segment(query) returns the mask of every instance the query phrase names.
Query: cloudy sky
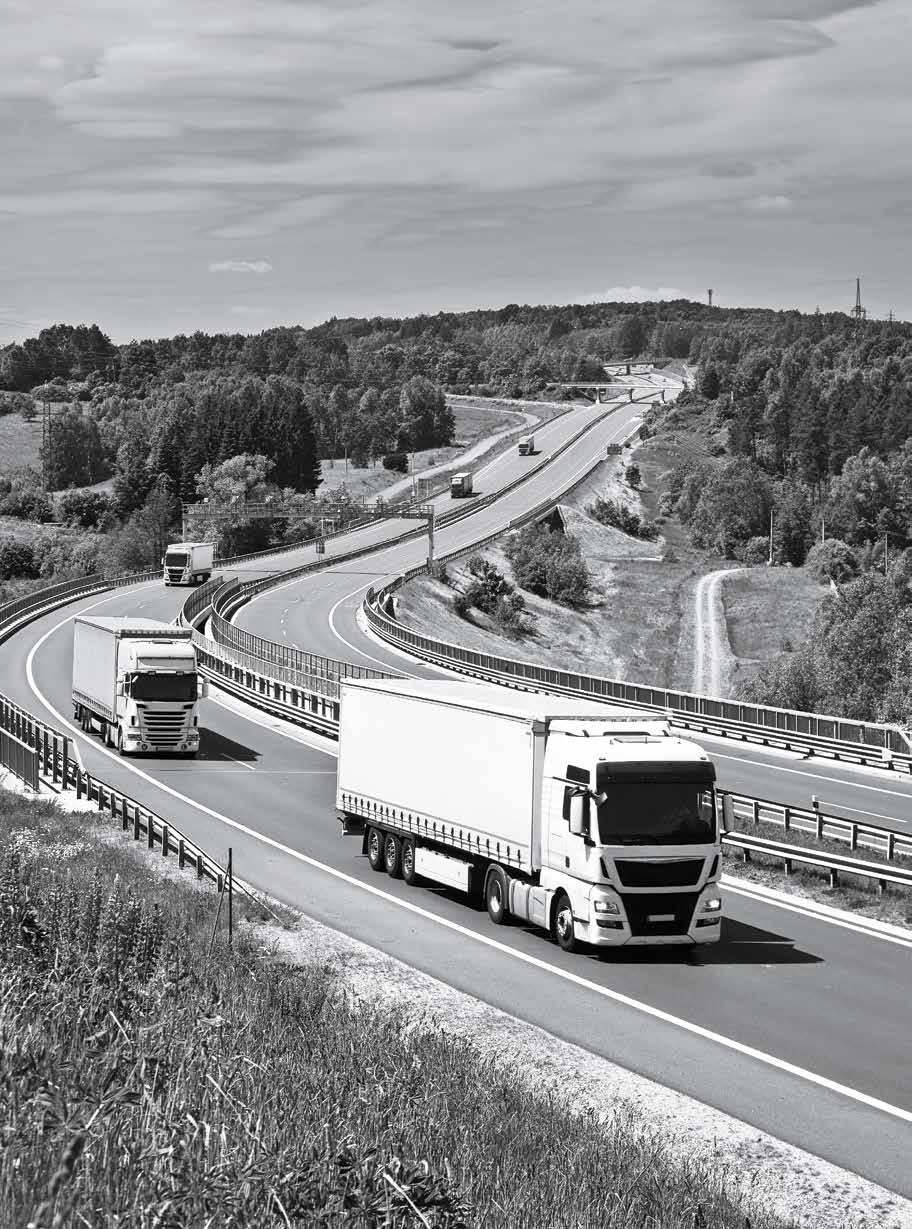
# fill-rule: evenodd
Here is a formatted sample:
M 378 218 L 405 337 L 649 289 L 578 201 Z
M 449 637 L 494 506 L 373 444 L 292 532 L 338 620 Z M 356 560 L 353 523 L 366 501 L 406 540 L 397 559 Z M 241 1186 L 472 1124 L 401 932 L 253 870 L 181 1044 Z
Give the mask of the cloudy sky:
M 1 0 L 0 342 L 57 321 L 95 320 L 117 340 L 205 329 L 256 331 L 277 323 L 315 323 L 331 315 L 398 314 L 507 303 L 704 294 L 711 285 L 718 303 L 850 308 L 858 273 L 871 313 L 912 318 L 912 164 L 910 157 L 912 10 L 908 0 L 463 0 L 85 0 L 44 8 L 30 0 Z

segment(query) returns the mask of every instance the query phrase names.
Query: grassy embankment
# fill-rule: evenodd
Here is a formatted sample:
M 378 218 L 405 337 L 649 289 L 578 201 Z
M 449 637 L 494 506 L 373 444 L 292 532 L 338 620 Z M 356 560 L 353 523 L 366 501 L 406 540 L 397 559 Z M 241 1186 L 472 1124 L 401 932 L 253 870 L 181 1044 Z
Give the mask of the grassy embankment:
M 28 421 L 19 414 L 11 414 L 0 416 L 0 474 L 8 473 L 12 470 L 24 466 L 38 467 L 40 463 L 39 453 L 42 436 L 42 425 L 40 413 L 34 420 Z
M 622 1107 L 609 1124 L 571 1115 L 557 1102 L 533 1099 L 472 1047 L 395 1013 L 358 1006 L 340 992 L 317 951 L 304 967 L 272 960 L 242 923 L 263 920 L 258 907 L 235 896 L 242 921 L 233 953 L 214 929 L 215 893 L 155 876 L 115 835 L 106 840 L 81 818 L 0 791 L 0 1022 L 4 1095 L 0 1102 L 0 1223 L 7 1227 L 99 1225 L 140 1226 L 442 1226 L 691 1229 L 743 1229 L 746 1216 L 727 1199 L 720 1175 L 670 1161 L 659 1141 Z M 771 1229 L 782 1223 L 751 1210 L 753 1229 Z
M 415 626 L 434 627 L 440 636 L 482 650 L 664 687 L 689 690 L 692 684 L 694 643 L 693 594 L 700 575 L 737 564 L 695 549 L 676 516 L 662 517 L 659 505 L 673 467 L 688 455 L 706 456 L 715 444 L 713 434 L 702 420 L 671 410 L 652 439 L 616 460 L 607 460 L 561 505 L 570 510 L 570 530 L 580 541 L 595 586 L 587 606 L 571 609 L 524 593 L 531 618 L 524 634 L 506 634 L 492 621 L 474 611 L 468 621 L 452 612 L 453 591 L 467 583 L 465 561 L 450 568 L 450 586 L 421 577 L 401 593 L 401 619 Z M 723 594 L 735 662 L 732 682 L 746 678 L 792 643 L 798 642 L 825 590 L 800 569 L 754 567 L 725 582 Z M 645 518 L 657 522 L 662 535 L 657 542 L 641 541 L 599 524 L 585 513 L 596 496 L 622 499 Z M 642 472 L 641 490 L 633 491 L 623 483 L 623 468 L 634 458 Z M 481 553 L 509 576 L 509 565 L 496 544 Z

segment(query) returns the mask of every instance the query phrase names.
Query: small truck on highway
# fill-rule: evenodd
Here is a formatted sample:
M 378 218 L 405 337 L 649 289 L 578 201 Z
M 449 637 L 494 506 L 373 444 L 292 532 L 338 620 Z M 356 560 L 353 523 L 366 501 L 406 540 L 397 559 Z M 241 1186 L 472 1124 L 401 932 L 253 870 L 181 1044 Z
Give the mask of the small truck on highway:
M 168 545 L 163 561 L 164 577 L 164 585 L 193 585 L 206 581 L 211 577 L 214 561 L 214 544 L 210 542 L 185 542 Z
M 470 472 L 460 472 L 452 475 L 450 485 L 450 490 L 451 498 L 457 498 L 469 496 L 473 493 L 473 474 Z
M 518 444 L 518 453 L 523 456 L 534 455 L 535 449 L 535 440 L 534 435 L 528 435 L 519 439 Z
M 721 829 L 713 763 L 701 746 L 679 737 L 658 717 L 594 702 L 527 694 L 470 682 L 386 679 L 342 681 L 336 809 L 345 833 L 359 834 L 371 867 L 412 884 L 423 879 L 482 899 L 495 925 L 513 918 L 545 928 L 561 947 L 712 943 L 721 933 Z M 722 805 L 726 826 L 732 824 L 729 798 Z
M 76 617 L 74 626 L 72 694 L 75 718 L 85 733 L 95 732 L 122 754 L 176 752 L 192 757 L 199 749 L 198 701 L 206 694 L 207 684 L 199 677 L 191 630 L 155 620 L 129 617 Z

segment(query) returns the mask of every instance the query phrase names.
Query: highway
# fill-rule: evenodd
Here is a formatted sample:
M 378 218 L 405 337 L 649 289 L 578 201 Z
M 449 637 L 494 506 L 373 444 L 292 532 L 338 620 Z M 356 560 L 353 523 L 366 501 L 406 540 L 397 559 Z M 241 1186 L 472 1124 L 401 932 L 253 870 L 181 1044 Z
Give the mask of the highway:
M 153 582 L 76 603 L 38 619 L 0 649 L 0 689 L 60 728 L 68 724 L 86 768 L 144 801 L 217 857 L 232 844 L 238 875 L 309 914 L 494 1005 L 910 1197 L 912 1177 L 905 1162 L 912 1119 L 912 1067 L 907 1063 L 912 942 L 875 937 L 735 889 L 727 889 L 724 943 L 693 956 L 680 949 L 567 956 L 541 934 L 518 926 L 498 929 L 456 894 L 409 887 L 371 872 L 356 840 L 342 838 L 334 809 L 335 765 L 331 746 L 314 734 L 283 730 L 267 716 L 214 700 L 204 701 L 202 754 L 197 762 L 150 758 L 123 760 L 72 728 L 70 700 L 72 616 L 80 610 L 173 618 L 188 594 Z M 314 650 L 402 672 L 425 673 L 363 635 L 356 616 L 362 590 L 373 580 L 419 560 L 424 546 L 416 540 L 275 589 L 244 611 L 244 621 L 255 630 Z M 888 812 L 897 824 L 912 811 L 910 784 L 886 774 L 711 740 L 723 783 L 770 797 L 861 799 L 872 812 Z M 440 552 L 496 529 L 561 485 L 626 425 L 622 406 L 544 473 L 478 514 L 479 525 L 463 522 L 440 532 Z M 504 481 L 519 459 L 506 456 L 487 481 Z M 391 527 L 371 526 L 357 540 L 378 540 Z M 570 414 L 549 427 L 571 434 Z

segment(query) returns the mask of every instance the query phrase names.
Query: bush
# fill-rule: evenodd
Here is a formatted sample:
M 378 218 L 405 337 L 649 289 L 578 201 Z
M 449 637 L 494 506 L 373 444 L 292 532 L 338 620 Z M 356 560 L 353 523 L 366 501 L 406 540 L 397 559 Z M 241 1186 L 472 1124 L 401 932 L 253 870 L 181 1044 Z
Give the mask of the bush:
M 739 557 L 741 562 L 748 566 L 754 566 L 767 563 L 769 558 L 769 539 L 762 536 L 756 536 L 749 539 L 739 551 Z
M 15 578 L 36 578 L 39 574 L 38 568 L 33 548 L 27 543 L 8 538 L 0 544 L 0 579 L 5 581 Z
M 390 453 L 382 457 L 382 464 L 385 470 L 404 473 L 408 473 L 408 454 L 403 452 Z
M 811 573 L 820 583 L 825 584 L 832 580 L 838 583 L 844 583 L 855 578 L 859 573 L 859 564 L 857 556 L 850 546 L 839 539 L 833 538 L 814 546 L 807 555 L 806 566 Z
M 625 480 L 628 485 L 635 490 L 640 488 L 641 483 L 641 473 L 639 465 L 635 463 L 631 463 L 625 467 Z
M 658 536 L 658 528 L 653 522 L 641 520 L 640 516 L 620 501 L 598 497 L 587 509 L 588 514 L 601 523 L 618 529 L 624 533 L 645 540 L 655 540 Z
M 479 556 L 474 556 L 469 560 L 468 569 L 474 579 L 465 589 L 465 596 L 469 604 L 488 614 L 495 613 L 500 599 L 511 596 L 515 588 L 493 564 Z
M 529 591 L 566 605 L 577 605 L 585 600 L 591 587 L 591 580 L 577 540 L 558 532 L 551 532 L 546 526 L 529 525 L 511 537 L 505 548 L 518 584 Z
M 102 492 L 76 489 L 65 492 L 60 501 L 60 517 L 64 523 L 90 529 L 97 528 L 111 510 L 111 500 Z
M 659 514 L 666 517 L 672 515 L 675 511 L 677 500 L 677 496 L 668 490 L 660 496 L 658 503 L 658 510 Z
M 0 514 L 43 523 L 53 520 L 53 510 L 50 502 L 40 483 L 40 477 L 35 471 L 26 468 L 13 475 L 0 503 Z

